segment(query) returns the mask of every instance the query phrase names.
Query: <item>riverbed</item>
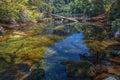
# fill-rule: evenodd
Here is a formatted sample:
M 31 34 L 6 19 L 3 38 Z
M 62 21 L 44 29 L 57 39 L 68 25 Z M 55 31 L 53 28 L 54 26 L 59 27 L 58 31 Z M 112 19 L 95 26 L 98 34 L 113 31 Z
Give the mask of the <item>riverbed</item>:
M 0 59 L 1 63 L 0 65 L 0 69 L 1 75 L 0 73 L 1 78 L 0 79 L 3 80 L 14 80 L 23 78 L 23 76 L 31 72 L 35 69 L 43 69 L 44 71 L 44 77 L 41 78 L 41 75 L 40 77 L 35 79 L 36 80 L 84 80 L 88 79 L 91 80 L 94 78 L 87 77 L 86 79 L 86 76 L 74 77 L 68 76 L 69 74 L 67 73 L 66 66 L 62 64 L 62 62 L 71 61 L 77 61 L 84 60 L 82 57 L 84 56 L 86 58 L 85 61 L 88 60 L 89 62 L 88 58 L 96 53 L 106 53 L 110 51 L 105 49 L 107 48 L 107 47 L 112 45 L 113 44 L 118 44 L 118 43 L 113 41 L 109 42 L 107 40 L 111 41 L 109 39 L 109 38 L 104 30 L 95 26 L 88 26 L 76 23 L 70 23 L 72 24 L 66 23 L 62 23 L 58 21 L 54 22 L 40 23 L 33 25 L 26 26 L 21 28 L 17 28 L 13 30 L 7 31 L 9 32 L 2 36 L 0 36 L 0 55 L 1 55 Z M 100 60 L 104 58 L 105 56 L 104 55 L 100 55 Z M 105 65 L 110 64 L 108 63 L 105 58 L 104 62 L 106 61 Z M 92 63 L 97 62 L 98 62 L 97 65 L 99 65 L 99 60 Z M 13 71 L 12 67 L 16 69 L 16 71 Z M 29 78 L 30 79 L 23 79 L 26 80 L 33 80 Z M 5 76 L 2 76 L 4 72 Z M 91 77 L 97 77 L 92 75 Z M 6 79 L 9 77 L 11 79 Z M 92 60 L 90 59 L 90 61 L 94 61 Z M 102 42 L 105 41 L 107 42 Z M 110 43 L 112 44 L 107 44 Z

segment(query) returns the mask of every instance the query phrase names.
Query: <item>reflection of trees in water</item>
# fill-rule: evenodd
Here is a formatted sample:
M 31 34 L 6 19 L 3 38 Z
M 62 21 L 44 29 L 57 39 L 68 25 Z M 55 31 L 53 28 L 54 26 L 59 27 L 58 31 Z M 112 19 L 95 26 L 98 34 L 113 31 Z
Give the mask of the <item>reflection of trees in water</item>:
M 86 40 L 87 39 L 99 40 L 103 40 L 107 38 L 108 38 L 107 32 L 103 29 L 95 26 L 89 26 L 78 24 L 76 24 L 75 27 L 75 28 L 80 31 L 78 32 L 82 32 L 84 35 Z
M 96 26 L 92 26 L 84 25 L 77 23 L 73 23 L 69 24 L 67 23 L 64 23 L 60 24 L 55 24 L 54 27 L 56 27 L 60 27 L 56 29 L 56 28 L 54 29 L 56 30 L 52 29 L 48 29 L 46 33 L 52 34 L 63 35 L 69 35 L 73 33 L 83 33 L 85 35 L 85 39 L 90 39 L 95 40 L 93 39 L 99 40 L 103 40 L 107 38 L 108 38 L 108 36 L 106 30 L 103 29 Z M 56 25 L 58 26 L 55 26 Z

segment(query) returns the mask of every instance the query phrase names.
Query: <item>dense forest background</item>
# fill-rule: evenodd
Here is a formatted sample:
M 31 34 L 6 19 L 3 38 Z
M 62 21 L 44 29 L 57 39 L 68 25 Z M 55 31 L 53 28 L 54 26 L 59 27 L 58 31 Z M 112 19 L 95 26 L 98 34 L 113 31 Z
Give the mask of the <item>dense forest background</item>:
M 48 12 L 46 13 L 51 13 L 65 15 L 75 14 L 75 15 L 79 14 L 80 16 L 84 16 L 91 17 L 99 15 L 104 13 L 108 11 L 109 13 L 108 24 L 113 26 L 113 27 L 120 24 L 120 6 L 120 1 L 118 0 L 1 0 L 0 3 L 0 22 L 4 23 L 8 23 L 13 19 L 18 22 L 24 22 L 29 21 L 36 18 L 40 17 L 44 17 L 42 15 L 42 13 Z M 113 1 L 114 3 L 115 1 L 114 5 L 111 6 L 113 7 L 110 7 Z

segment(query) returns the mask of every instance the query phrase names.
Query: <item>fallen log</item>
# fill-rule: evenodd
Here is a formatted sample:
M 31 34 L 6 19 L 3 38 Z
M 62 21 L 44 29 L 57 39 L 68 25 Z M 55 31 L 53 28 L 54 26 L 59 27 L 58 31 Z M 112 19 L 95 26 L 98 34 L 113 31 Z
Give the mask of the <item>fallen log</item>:
M 109 15 L 114 5 L 120 1 L 118 0 L 112 0 L 109 8 L 108 11 L 107 11 L 104 13 L 100 15 L 93 17 L 87 17 L 85 16 L 78 18 L 75 17 L 71 18 L 66 17 L 55 14 L 49 13 L 44 13 L 47 14 L 49 17 L 50 15 L 53 19 L 57 20 L 61 20 L 63 22 L 65 20 L 71 21 L 74 22 L 81 23 L 86 25 L 90 25 L 102 27 L 106 27 L 108 18 L 109 18 Z
M 106 25 L 105 23 L 107 20 L 105 16 L 99 17 L 91 17 L 93 18 L 86 17 L 74 18 L 70 18 L 62 16 L 55 14 L 49 14 L 49 17 L 50 15 L 53 19 L 57 20 L 55 19 L 60 20 L 62 21 L 67 20 L 71 22 L 72 21 L 73 22 L 80 23 L 84 25 L 89 25 L 102 27 Z
M 97 22 L 101 22 L 102 25 L 98 24 L 98 26 L 104 26 L 102 23 L 106 22 L 108 18 L 107 16 L 108 14 L 106 12 L 102 14 L 95 17 L 89 17 L 83 16 L 78 18 L 76 17 L 67 17 L 55 14 L 49 13 L 47 13 L 47 15 L 52 17 L 53 19 L 57 20 L 61 20 L 62 21 L 66 20 L 74 22 L 83 23 L 85 24 L 86 22 L 86 24 L 97 25 Z
M 55 14 L 51 14 L 47 13 L 48 15 L 53 17 L 54 19 L 63 20 L 67 20 L 69 21 L 80 22 L 74 18 L 69 18 Z

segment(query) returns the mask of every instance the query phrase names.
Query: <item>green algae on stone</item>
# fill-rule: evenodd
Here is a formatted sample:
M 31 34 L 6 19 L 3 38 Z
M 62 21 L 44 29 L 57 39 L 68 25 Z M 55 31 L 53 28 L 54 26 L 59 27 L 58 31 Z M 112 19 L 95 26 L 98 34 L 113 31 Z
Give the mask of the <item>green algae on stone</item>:
M 54 44 L 55 43 L 59 40 L 63 38 L 55 35 L 45 35 L 43 36 L 30 36 L 14 37 L 10 38 L 7 40 L 0 42 L 0 53 L 1 57 L 0 58 L 3 59 L 4 57 L 3 63 L 4 64 L 0 66 L 2 66 L 7 64 L 10 65 L 8 64 L 13 64 L 18 63 L 22 61 L 28 61 L 26 62 L 30 61 L 30 62 L 37 59 L 39 60 L 43 58 L 44 52 L 44 51 L 46 48 L 47 47 Z
M 87 48 L 88 46 L 89 53 L 90 51 L 91 56 L 90 60 L 95 64 L 98 63 L 96 64 L 101 63 L 102 63 L 103 60 L 108 59 L 112 56 L 110 54 L 113 49 L 112 46 L 119 45 L 120 45 L 120 42 L 114 41 L 104 41 L 90 40 L 85 40 L 86 44 Z
M 88 77 L 92 77 L 96 75 L 95 71 L 95 67 L 91 62 L 87 61 L 79 60 L 81 61 L 65 61 L 61 63 L 61 64 L 65 65 L 66 69 L 66 72 L 68 76 L 76 78 L 85 77 L 85 76 Z
M 86 45 L 88 48 L 91 54 L 100 53 L 105 53 L 109 47 L 120 44 L 120 42 L 114 41 L 103 41 L 89 40 L 85 40 L 86 44 Z
M 44 29 L 42 28 L 40 28 L 36 25 L 32 27 L 30 27 L 28 31 L 26 31 L 29 36 L 35 36 L 40 34 L 44 34 Z

